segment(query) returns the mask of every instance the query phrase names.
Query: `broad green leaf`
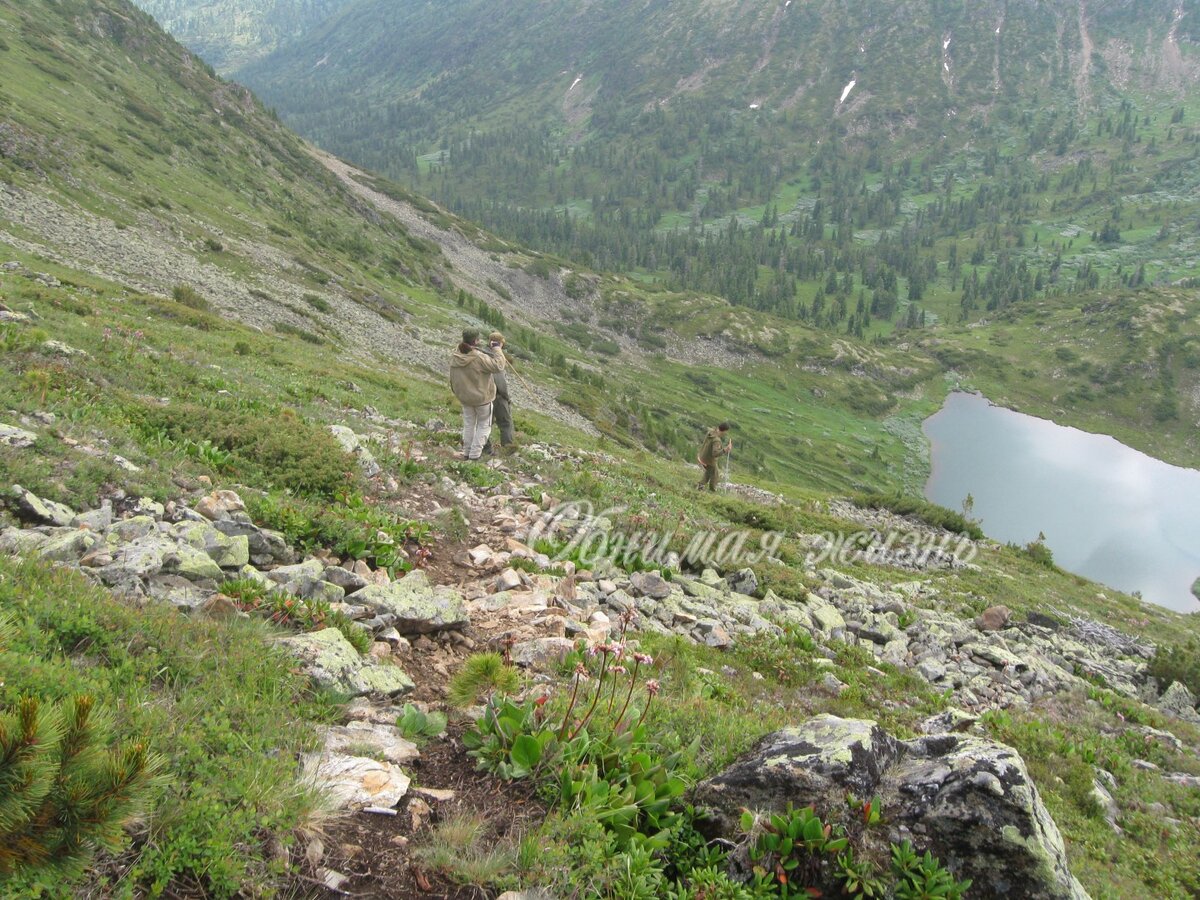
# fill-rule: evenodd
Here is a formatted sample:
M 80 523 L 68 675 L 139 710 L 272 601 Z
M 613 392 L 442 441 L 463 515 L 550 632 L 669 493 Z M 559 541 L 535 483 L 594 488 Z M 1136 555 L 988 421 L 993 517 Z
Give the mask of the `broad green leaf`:
M 513 761 L 517 766 L 523 768 L 527 773 L 533 770 L 541 759 L 542 751 L 542 746 L 536 738 L 527 734 L 521 734 L 514 740 L 512 749 L 510 754 Z

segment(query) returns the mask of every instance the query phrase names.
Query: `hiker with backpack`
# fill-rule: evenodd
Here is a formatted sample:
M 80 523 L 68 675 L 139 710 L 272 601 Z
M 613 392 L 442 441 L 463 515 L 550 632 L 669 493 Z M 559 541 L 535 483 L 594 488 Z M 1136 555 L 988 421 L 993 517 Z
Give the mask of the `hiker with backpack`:
M 492 355 L 479 348 L 479 332 L 473 329 L 463 331 L 462 341 L 451 355 L 449 374 L 452 391 L 462 405 L 463 419 L 463 455 L 468 460 L 479 460 L 491 429 L 494 402 L 497 392 L 494 375 L 505 370 L 504 354 Z

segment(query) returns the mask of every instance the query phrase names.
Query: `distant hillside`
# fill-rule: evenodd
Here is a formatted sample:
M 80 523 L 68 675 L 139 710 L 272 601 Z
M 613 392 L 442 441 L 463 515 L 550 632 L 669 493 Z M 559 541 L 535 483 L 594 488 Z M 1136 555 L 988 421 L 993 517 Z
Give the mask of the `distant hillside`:
M 0 0 L 0 179 L 0 253 L 34 271 L 53 264 L 58 278 L 98 277 L 204 329 L 230 319 L 255 328 L 295 364 L 317 354 L 426 382 L 444 392 L 445 348 L 463 326 L 504 329 L 523 375 L 516 383 L 522 414 L 616 442 L 688 460 L 704 427 L 737 407 L 745 444 L 738 461 L 748 471 L 828 488 L 918 487 L 924 465 L 921 448 L 887 431 L 881 419 L 899 410 L 894 397 L 938 371 L 933 358 L 832 340 L 801 323 L 786 323 L 696 292 L 667 292 L 537 254 L 488 234 L 396 186 L 324 159 L 275 120 L 244 88 L 223 81 L 133 7 L 117 0 L 78 5 Z M 140 392 L 127 400 L 137 410 L 149 401 Z M 871 436 L 845 440 L 863 424 Z M 809 436 L 798 446 L 795 429 Z
M 700 102 L 707 122 L 750 110 L 785 118 L 794 138 L 832 119 L 870 144 L 932 126 L 941 134 L 971 130 L 989 118 L 1027 109 L 1036 96 L 1042 105 L 1072 102 L 1081 116 L 1131 92 L 1184 94 L 1200 73 L 1194 49 L 1200 35 L 1200 15 L 1174 0 L 1125 1 L 1088 4 L 1063 0 L 971 3 L 940 0 L 769 3 L 545 2 L 518 0 L 500 6 L 480 0 L 453 0 L 436 4 L 406 0 L 354 0 L 336 21 L 238 74 L 314 133 L 338 119 L 339 95 L 354 105 L 340 112 L 343 122 L 382 100 L 367 123 L 388 121 L 413 143 L 461 132 L 464 125 L 498 127 L 518 121 L 556 126 L 573 136 L 620 136 L 636 123 L 645 131 L 656 124 L 649 111 Z
M 1108 3 L 1048 2 L 731 3 L 515 2 L 500 6 L 467 0 L 438 4 L 358 0 L 320 28 L 237 74 L 300 131 L 335 153 L 396 178 L 505 236 L 601 268 L 637 272 L 674 288 L 706 292 L 825 328 L 870 337 L 906 325 L 975 318 L 1007 304 L 1062 292 L 1175 282 L 1200 277 L 1195 227 L 1200 181 L 1197 148 L 1200 10 L 1171 0 Z
M 345 6 L 349 0 L 136 0 L 136 5 L 148 12 L 183 43 L 211 63 L 219 73 L 227 74 L 272 52 L 288 41 L 305 33 Z

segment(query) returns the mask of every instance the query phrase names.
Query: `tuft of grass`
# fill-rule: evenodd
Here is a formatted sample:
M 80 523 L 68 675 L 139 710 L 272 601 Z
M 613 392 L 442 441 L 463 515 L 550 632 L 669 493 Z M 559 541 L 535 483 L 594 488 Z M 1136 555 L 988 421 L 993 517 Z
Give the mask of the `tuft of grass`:
M 486 840 L 490 829 L 488 821 L 477 813 L 460 812 L 452 815 L 435 827 L 427 839 L 414 848 L 413 855 L 427 866 L 458 883 L 474 885 L 488 885 L 494 883 L 514 868 L 517 850 L 505 843 L 497 844 Z

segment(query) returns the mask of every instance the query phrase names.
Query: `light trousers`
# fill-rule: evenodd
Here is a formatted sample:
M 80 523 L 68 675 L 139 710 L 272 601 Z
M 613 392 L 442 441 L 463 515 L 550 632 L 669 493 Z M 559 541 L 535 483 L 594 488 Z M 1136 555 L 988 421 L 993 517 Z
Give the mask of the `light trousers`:
M 476 459 L 480 458 L 485 443 L 489 436 L 492 423 L 492 403 L 479 406 L 463 406 L 463 449 L 465 456 L 469 459 Z

